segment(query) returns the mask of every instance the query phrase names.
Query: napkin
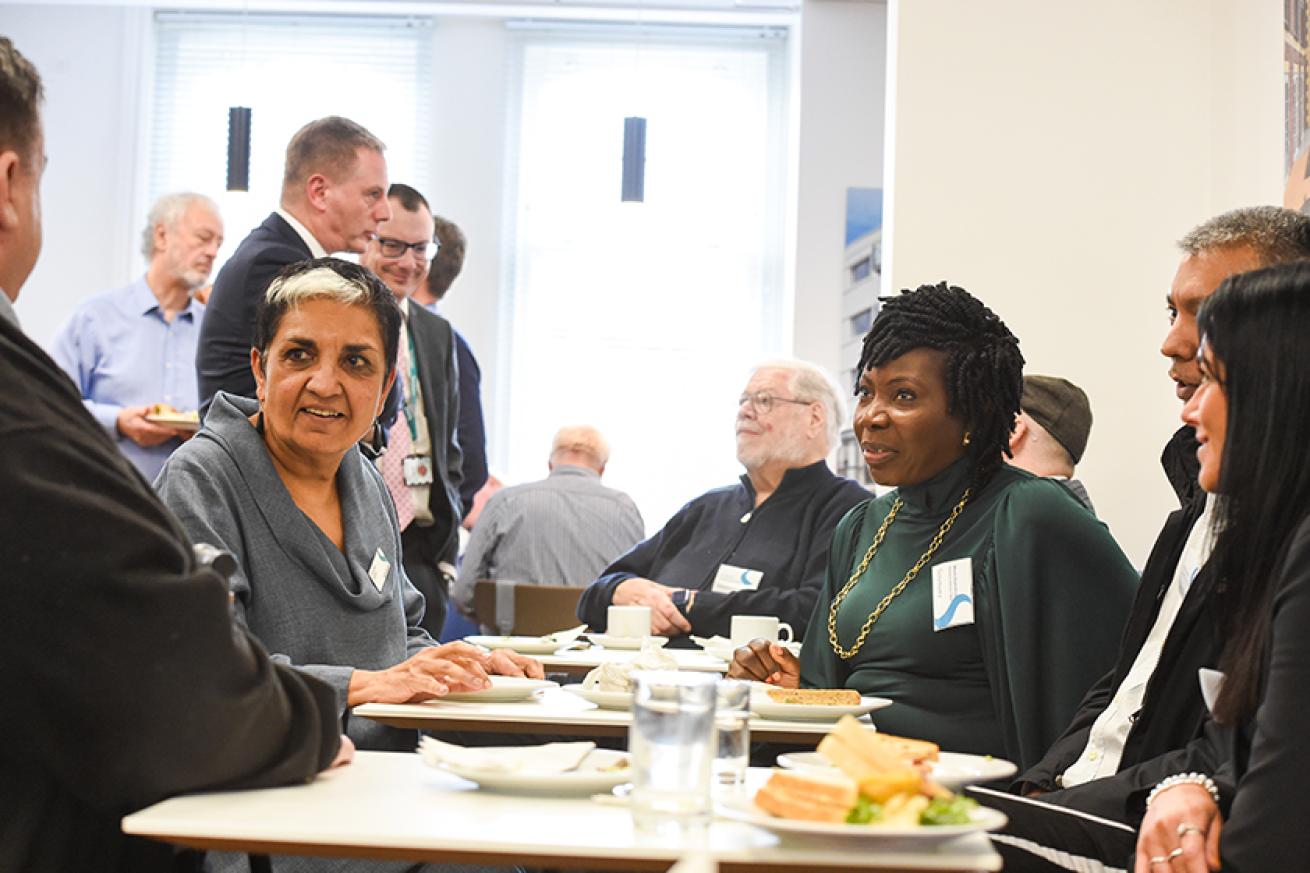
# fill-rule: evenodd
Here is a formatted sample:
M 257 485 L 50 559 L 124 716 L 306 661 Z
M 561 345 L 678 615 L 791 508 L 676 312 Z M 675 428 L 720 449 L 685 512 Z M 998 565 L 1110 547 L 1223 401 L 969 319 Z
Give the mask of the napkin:
M 558 742 L 535 746 L 466 748 L 425 736 L 421 738 L 418 752 L 423 760 L 431 766 L 447 766 L 460 769 L 493 773 L 531 772 L 536 773 L 561 773 L 575 770 L 595 747 L 595 742 Z
M 620 663 L 605 663 L 589 672 L 582 682 L 584 689 L 611 692 L 628 692 L 633 690 L 632 673 L 638 670 L 677 670 L 678 662 L 655 642 L 645 642 L 640 653 L 631 660 Z
M 565 645 L 574 643 L 586 629 L 588 625 L 584 624 L 572 628 L 555 632 L 542 637 L 542 641 L 554 643 L 561 645 Z

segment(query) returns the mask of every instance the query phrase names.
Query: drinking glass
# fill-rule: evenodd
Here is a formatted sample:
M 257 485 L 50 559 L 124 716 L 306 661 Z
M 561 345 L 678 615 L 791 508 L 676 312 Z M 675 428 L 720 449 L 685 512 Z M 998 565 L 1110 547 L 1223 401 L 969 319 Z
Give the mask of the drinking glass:
M 750 682 L 724 679 L 717 682 L 715 720 L 716 750 L 713 767 L 714 780 L 717 785 L 736 787 L 743 784 L 749 759 L 750 734 L 749 729 L 750 707 Z
M 633 788 L 629 798 L 636 826 L 659 830 L 708 824 L 711 813 L 711 781 L 718 676 L 709 673 L 666 671 L 639 671 L 634 673 L 633 719 L 628 741 L 633 770 Z

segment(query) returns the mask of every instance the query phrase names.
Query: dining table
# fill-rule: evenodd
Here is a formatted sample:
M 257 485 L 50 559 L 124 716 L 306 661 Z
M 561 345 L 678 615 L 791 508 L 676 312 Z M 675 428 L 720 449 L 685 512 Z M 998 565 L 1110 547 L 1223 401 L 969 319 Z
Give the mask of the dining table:
M 498 734 L 531 734 L 574 738 L 627 737 L 633 715 L 629 709 L 605 709 L 561 687 L 549 687 L 535 692 L 529 699 L 508 702 L 454 701 L 435 700 L 412 704 L 391 704 L 373 703 L 358 705 L 351 710 L 352 718 L 363 717 L 393 727 L 435 732 L 480 732 Z M 807 720 L 768 718 L 752 713 L 749 725 L 751 741 L 814 747 L 832 729 L 835 719 Z
M 195 794 L 171 798 L 124 817 L 123 832 L 191 849 L 232 851 L 265 855 L 297 855 L 618 871 L 664 870 L 688 854 L 713 860 L 724 871 L 874 870 L 879 871 L 996 871 L 1002 860 L 981 830 L 937 839 L 860 833 L 852 836 L 799 835 L 717 815 L 704 827 L 653 829 L 636 824 L 630 809 L 615 795 L 547 795 L 485 789 L 456 775 L 426 765 L 417 753 L 359 752 L 352 763 L 323 773 L 308 783 L 275 788 Z M 767 777 L 767 769 L 750 768 L 745 789 L 716 789 L 750 791 Z M 741 801 L 719 794 L 716 807 Z

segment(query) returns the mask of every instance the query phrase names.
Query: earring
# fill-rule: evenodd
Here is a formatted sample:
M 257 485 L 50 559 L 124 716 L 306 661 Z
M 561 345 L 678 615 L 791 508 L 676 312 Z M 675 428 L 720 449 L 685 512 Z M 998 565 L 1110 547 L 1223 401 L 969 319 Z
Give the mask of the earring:
M 962 442 L 962 446 L 966 446 L 970 445 L 971 439 L 970 431 L 966 431 L 963 437 Z

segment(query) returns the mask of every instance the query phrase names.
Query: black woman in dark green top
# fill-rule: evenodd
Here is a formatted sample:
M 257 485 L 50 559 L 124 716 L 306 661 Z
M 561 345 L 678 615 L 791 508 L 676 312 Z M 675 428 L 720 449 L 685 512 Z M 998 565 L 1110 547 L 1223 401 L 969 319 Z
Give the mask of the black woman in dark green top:
M 895 701 L 875 715 L 883 731 L 934 740 L 946 750 L 998 755 L 1025 767 L 1038 759 L 1065 727 L 1087 689 L 1112 664 L 1138 577 L 1105 527 L 1057 482 L 1032 476 L 1002 462 L 1019 405 L 1023 361 L 1015 338 L 997 316 L 962 289 L 928 285 L 887 301 L 864 342 L 856 391 L 855 432 L 874 481 L 897 490 L 852 508 L 836 529 L 824 588 L 811 618 L 800 660 L 760 640 L 737 651 L 730 674 L 803 687 L 847 687 Z

